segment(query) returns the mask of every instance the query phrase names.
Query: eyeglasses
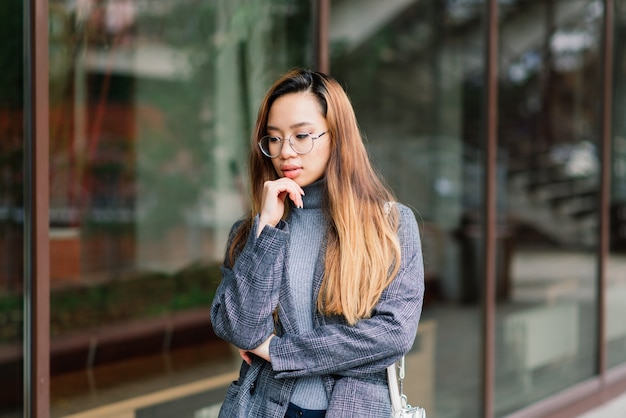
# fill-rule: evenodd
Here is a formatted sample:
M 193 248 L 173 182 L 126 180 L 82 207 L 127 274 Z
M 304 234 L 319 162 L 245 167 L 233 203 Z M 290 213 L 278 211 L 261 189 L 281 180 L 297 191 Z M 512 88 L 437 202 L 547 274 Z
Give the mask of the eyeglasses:
M 287 138 L 290 146 L 296 153 L 301 155 L 309 153 L 313 149 L 314 141 L 326 134 L 328 132 L 326 131 L 316 136 L 309 133 L 298 133 Z M 258 145 L 264 155 L 270 158 L 274 158 L 278 157 L 282 149 L 284 139 L 279 137 L 267 135 L 261 138 Z

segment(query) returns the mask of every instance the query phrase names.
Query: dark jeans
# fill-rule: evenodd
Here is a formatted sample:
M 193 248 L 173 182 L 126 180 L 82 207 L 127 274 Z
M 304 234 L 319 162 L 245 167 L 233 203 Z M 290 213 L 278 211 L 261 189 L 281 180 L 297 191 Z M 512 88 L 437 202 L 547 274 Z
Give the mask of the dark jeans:
M 284 418 L 325 418 L 326 410 L 309 410 L 301 408 L 296 405 L 289 403 L 287 411 Z

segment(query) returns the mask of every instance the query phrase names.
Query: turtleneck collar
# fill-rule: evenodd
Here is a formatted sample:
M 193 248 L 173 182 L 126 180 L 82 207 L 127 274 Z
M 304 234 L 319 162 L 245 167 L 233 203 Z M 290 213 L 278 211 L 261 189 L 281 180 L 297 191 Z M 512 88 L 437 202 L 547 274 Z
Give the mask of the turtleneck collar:
M 326 180 L 324 176 L 322 178 L 307 186 L 303 187 L 305 194 L 303 197 L 303 209 L 318 209 L 323 207 L 324 201 L 324 197 L 326 186 Z

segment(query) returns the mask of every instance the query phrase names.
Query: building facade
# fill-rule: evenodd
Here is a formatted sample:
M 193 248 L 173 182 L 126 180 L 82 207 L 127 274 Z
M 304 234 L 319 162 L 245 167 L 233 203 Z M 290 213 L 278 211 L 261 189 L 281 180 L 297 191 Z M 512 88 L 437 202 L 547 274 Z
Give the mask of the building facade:
M 297 65 L 327 71 L 341 82 L 351 98 L 373 162 L 398 197 L 415 210 L 422 234 L 426 275 L 425 305 L 415 344 L 408 356 L 408 400 L 426 407 L 430 418 L 575 416 L 626 390 L 626 137 L 626 0 L 178 0 L 3 0 L 0 5 L 0 371 L 0 417 L 212 417 L 238 368 L 238 353 L 213 335 L 208 314 L 230 225 L 248 210 L 246 165 L 251 133 L 259 102 L 275 77 Z

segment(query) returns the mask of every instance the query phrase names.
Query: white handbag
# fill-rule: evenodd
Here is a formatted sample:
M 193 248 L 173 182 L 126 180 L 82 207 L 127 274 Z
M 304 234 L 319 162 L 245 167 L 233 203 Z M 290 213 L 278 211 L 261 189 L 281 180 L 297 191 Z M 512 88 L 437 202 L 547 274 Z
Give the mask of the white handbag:
M 426 413 L 425 409 L 418 406 L 414 407 L 408 404 L 407 396 L 403 392 L 403 383 L 405 375 L 405 357 L 403 356 L 398 362 L 391 365 L 387 368 L 388 380 L 392 410 L 392 418 L 426 418 Z

